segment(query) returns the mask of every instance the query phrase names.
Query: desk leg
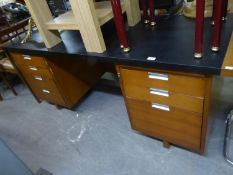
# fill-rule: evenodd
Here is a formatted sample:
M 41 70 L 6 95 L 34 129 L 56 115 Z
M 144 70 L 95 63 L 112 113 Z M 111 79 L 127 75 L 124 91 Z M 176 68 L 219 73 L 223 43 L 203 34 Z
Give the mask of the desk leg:
M 164 140 L 163 143 L 163 147 L 168 148 L 170 148 L 171 144 L 170 146 L 170 143 Z
M 144 23 L 147 24 L 149 23 L 148 14 L 148 0 L 140 0 L 143 12 L 143 15 Z
M 123 14 L 122 16 L 122 11 L 121 7 L 120 0 L 111 0 L 112 9 L 113 11 L 115 24 L 117 32 L 118 37 L 120 42 L 120 45 L 124 52 L 129 52 L 130 50 L 128 42 L 126 35 L 125 27 L 124 23 Z
M 212 42 L 212 46 L 211 50 L 215 52 L 218 52 L 219 51 L 221 36 L 222 19 L 223 3 L 224 0 L 216 0 L 214 12 L 215 13 L 214 24 L 213 31 Z
M 156 25 L 155 18 L 155 1 L 153 0 L 149 0 L 149 4 L 150 14 L 150 24 L 151 26 L 155 26 Z
M 197 0 L 196 3 L 196 20 L 195 37 L 195 50 L 194 57 L 197 58 L 202 58 L 203 55 L 202 54 L 203 41 L 204 25 L 204 17 L 205 1 L 203 0 Z

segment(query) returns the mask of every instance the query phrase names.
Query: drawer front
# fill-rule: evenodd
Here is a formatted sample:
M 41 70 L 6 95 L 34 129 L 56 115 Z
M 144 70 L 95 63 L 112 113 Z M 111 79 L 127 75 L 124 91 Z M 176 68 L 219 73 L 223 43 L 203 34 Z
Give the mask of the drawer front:
M 39 99 L 46 100 L 53 103 L 65 106 L 65 103 L 59 91 L 56 86 L 55 82 L 51 79 L 42 79 L 39 77 L 35 77 L 31 75 L 27 74 L 24 77 L 28 83 L 31 87 L 33 91 Z
M 172 143 L 177 144 L 184 147 L 196 150 L 200 149 L 201 138 L 201 134 L 202 116 L 195 113 L 187 112 L 170 107 L 159 104 L 136 100 L 127 98 L 128 112 L 129 112 L 132 128 L 153 137 L 168 141 Z
M 24 76 L 29 75 L 33 76 L 34 77 L 41 77 L 43 79 L 54 79 L 52 78 L 53 76 L 49 69 L 46 69 L 33 66 L 27 65 L 29 66 L 21 65 L 20 64 L 19 68 L 22 73 Z
M 125 94 L 128 98 L 129 97 L 136 99 L 141 100 L 158 103 L 168 105 L 177 108 L 183 109 L 189 111 L 201 113 L 203 112 L 203 98 L 199 98 L 187 95 L 179 94 L 170 92 L 166 90 L 163 90 L 150 87 L 146 87 L 134 86 L 130 84 L 126 84 L 124 88 Z
M 47 87 L 43 87 L 45 88 L 37 89 L 35 92 L 36 96 L 37 94 L 40 99 L 48 101 L 53 103 L 56 104 L 63 106 L 65 106 L 65 103 L 63 99 L 59 93 L 59 91 L 55 88 Z
M 15 54 L 11 54 L 11 55 L 13 59 L 17 65 L 31 65 L 39 67 L 43 67 L 44 68 L 48 67 L 47 64 L 47 63 L 43 57 L 34 56 L 19 54 L 17 53 L 13 53 Z
M 197 97 L 204 97 L 205 87 L 205 79 L 201 77 L 195 77 L 179 75 L 171 74 L 165 74 L 161 73 L 144 71 L 140 70 L 134 70 L 122 68 L 121 67 L 120 71 L 123 82 L 123 86 L 127 85 L 127 84 L 135 86 L 153 87 L 159 89 L 167 90 L 171 92 L 194 96 Z

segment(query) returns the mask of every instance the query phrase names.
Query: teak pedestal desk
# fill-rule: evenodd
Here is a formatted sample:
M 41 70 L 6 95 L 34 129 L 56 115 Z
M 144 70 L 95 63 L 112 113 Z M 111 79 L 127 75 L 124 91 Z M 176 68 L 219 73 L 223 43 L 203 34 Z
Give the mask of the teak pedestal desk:
M 21 45 L 16 39 L 13 43 L 8 43 L 4 48 L 7 52 L 22 78 L 38 101 L 46 100 L 60 106 L 71 108 L 89 91 L 94 84 L 111 66 L 116 68 L 119 78 L 122 91 L 129 116 L 132 128 L 145 134 L 163 140 L 164 146 L 169 147 L 170 143 L 175 144 L 199 153 L 203 153 L 207 137 L 209 119 L 208 115 L 212 78 L 215 75 L 224 75 L 233 76 L 233 58 L 232 56 L 233 38 L 231 38 L 233 27 L 233 15 L 229 15 L 228 20 L 223 27 L 222 34 L 221 49 L 219 53 L 212 53 L 210 48 L 211 32 L 210 20 L 206 22 L 204 40 L 205 40 L 203 58 L 199 60 L 193 58 L 193 52 L 195 21 L 181 16 L 168 19 L 164 22 L 159 23 L 155 28 L 147 27 L 140 23 L 134 27 L 127 30 L 132 50 L 130 53 L 123 53 L 119 47 L 112 20 L 103 27 L 103 32 L 108 51 L 100 54 L 94 53 L 87 53 L 78 32 L 71 31 L 67 32 L 63 32 L 62 37 L 63 42 L 50 49 L 46 49 L 39 34 L 35 33 L 27 44 Z

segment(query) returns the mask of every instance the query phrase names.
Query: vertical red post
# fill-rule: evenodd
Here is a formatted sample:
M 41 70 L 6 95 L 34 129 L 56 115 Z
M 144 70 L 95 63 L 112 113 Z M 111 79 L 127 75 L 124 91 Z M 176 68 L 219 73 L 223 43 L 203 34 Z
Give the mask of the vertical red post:
M 117 33 L 118 38 L 120 43 L 120 47 L 123 48 L 122 36 L 120 34 L 118 28 L 117 30 L 119 23 L 118 25 L 119 20 L 117 19 L 118 15 L 117 16 L 116 12 L 117 14 L 116 9 L 113 3 L 111 2 L 113 14 L 114 16 L 114 20 Z
M 155 26 L 156 25 L 155 18 L 155 13 L 154 15 L 155 11 L 155 0 L 149 0 L 149 4 L 150 16 L 150 24 L 151 26 Z
M 214 8 L 215 12 L 215 16 L 214 23 L 215 24 L 213 28 L 212 45 L 212 51 L 217 52 L 219 51 L 221 36 L 222 19 L 223 4 L 223 0 L 216 0 L 215 9 Z
M 227 17 L 228 5 L 228 0 L 223 0 L 223 10 L 222 21 L 226 21 Z
M 143 15 L 144 23 L 147 24 L 149 23 L 148 14 L 148 0 L 140 0 L 143 12 Z
M 129 52 L 130 50 L 130 49 L 126 35 L 125 27 L 124 23 L 123 14 L 122 16 L 122 11 L 121 7 L 120 0 L 111 0 L 112 9 L 113 11 L 115 24 L 120 45 L 124 52 Z
M 195 36 L 195 50 L 194 57 L 196 58 L 200 58 L 204 55 L 202 53 L 203 45 L 203 41 L 204 25 L 204 16 L 205 4 L 205 0 L 197 0 L 196 3 L 196 19 Z
M 214 25 L 215 13 L 215 8 L 216 0 L 213 0 L 212 14 L 211 23 L 213 25 Z

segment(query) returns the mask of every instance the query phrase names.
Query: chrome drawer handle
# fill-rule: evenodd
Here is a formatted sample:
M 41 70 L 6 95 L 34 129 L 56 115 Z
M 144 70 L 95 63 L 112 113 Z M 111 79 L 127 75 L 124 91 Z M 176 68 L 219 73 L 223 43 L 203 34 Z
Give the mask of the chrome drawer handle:
M 161 96 L 169 97 L 169 92 L 165 90 L 156 89 L 154 88 L 150 88 L 149 90 L 151 95 L 152 94 L 153 94 Z
M 164 74 L 149 72 L 148 73 L 148 77 L 152 79 L 156 79 L 166 81 L 168 81 L 168 75 Z
M 44 79 L 40 76 L 34 76 L 34 79 L 37 80 L 42 81 Z
M 29 69 L 34 71 L 39 70 L 37 68 L 33 66 L 29 66 Z
M 22 55 L 24 60 L 31 60 L 31 57 L 28 55 Z
M 152 108 L 154 108 L 166 111 L 170 111 L 170 107 L 169 106 L 156 103 L 152 103 Z
M 229 70 L 233 70 L 233 66 L 225 66 L 225 69 Z
M 49 93 L 51 92 L 49 90 L 43 89 L 42 92 L 50 94 Z

